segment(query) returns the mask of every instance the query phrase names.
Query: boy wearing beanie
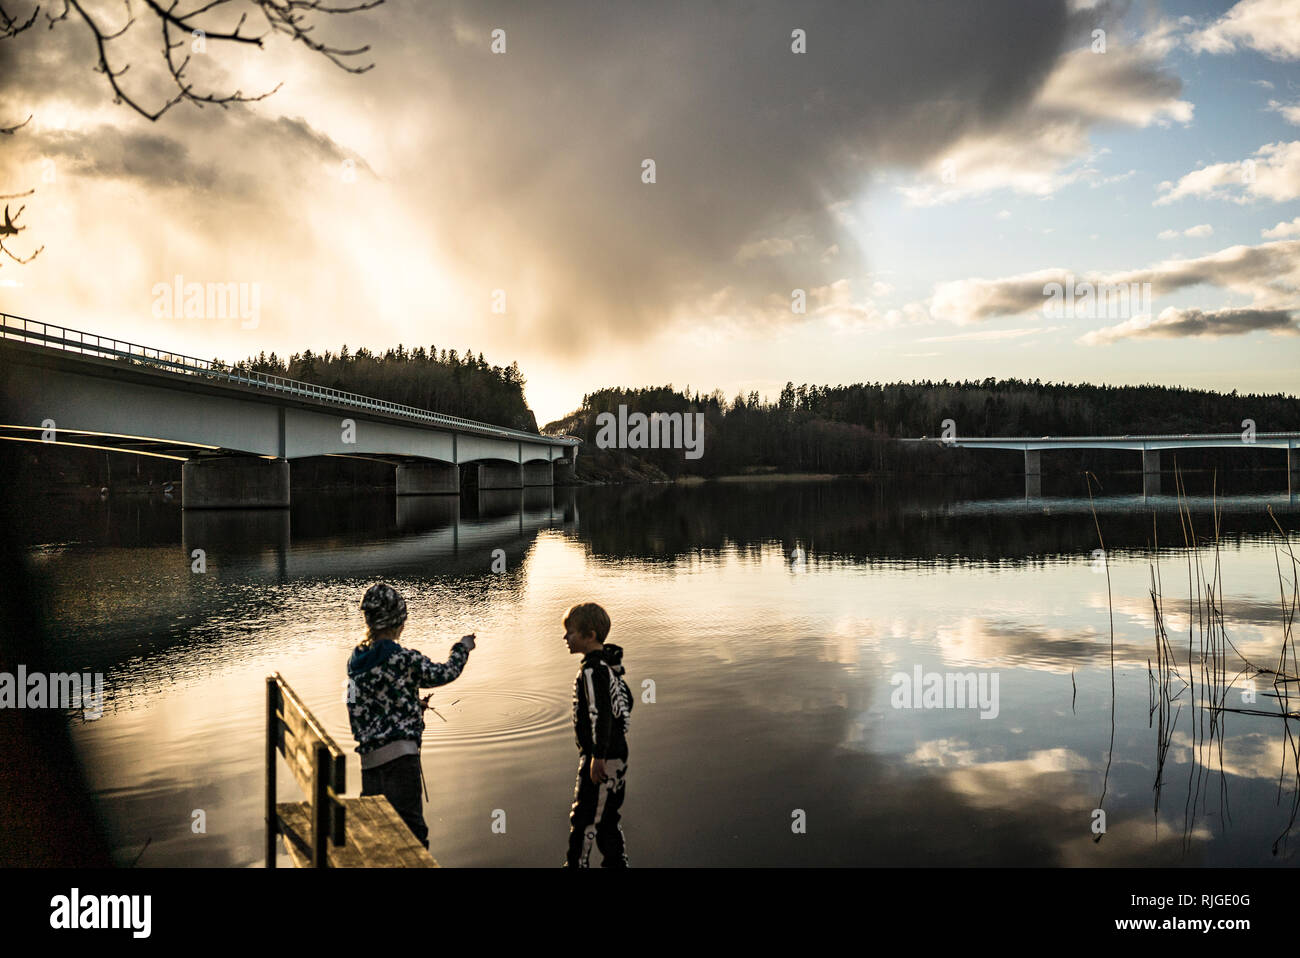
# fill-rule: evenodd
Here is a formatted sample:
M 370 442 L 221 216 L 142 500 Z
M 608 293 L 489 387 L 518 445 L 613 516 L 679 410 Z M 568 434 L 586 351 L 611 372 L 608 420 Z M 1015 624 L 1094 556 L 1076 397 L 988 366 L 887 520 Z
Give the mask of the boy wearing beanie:
M 422 776 L 420 750 L 424 723 L 418 689 L 445 685 L 459 676 L 476 641 L 471 633 L 453 645 L 447 663 L 436 663 L 418 651 L 398 645 L 408 613 L 403 597 L 388 584 L 378 583 L 368 589 L 361 603 L 367 626 L 367 637 L 354 649 L 347 664 L 349 718 L 362 766 L 362 795 L 384 795 L 421 843 L 428 847 L 428 829 L 424 819 L 421 797 Z

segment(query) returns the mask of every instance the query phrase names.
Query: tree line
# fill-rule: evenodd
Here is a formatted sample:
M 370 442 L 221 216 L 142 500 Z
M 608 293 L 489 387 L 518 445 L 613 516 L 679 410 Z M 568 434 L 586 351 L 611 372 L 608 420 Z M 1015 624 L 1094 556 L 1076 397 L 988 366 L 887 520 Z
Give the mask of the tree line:
M 1114 386 L 987 378 L 967 381 L 922 381 L 821 386 L 788 382 L 775 400 L 762 399 L 755 390 L 727 401 L 720 390 L 705 396 L 668 387 L 607 388 L 585 395 L 580 410 L 545 427 L 546 432 L 567 432 L 585 440 L 578 467 L 588 475 L 604 478 L 642 471 L 666 477 L 733 474 L 756 469 L 834 473 L 896 471 L 977 461 L 936 447 L 895 443 L 895 438 L 941 437 L 948 419 L 956 436 L 1124 435 L 1220 432 L 1241 433 L 1249 420 L 1259 432 L 1300 431 L 1300 399 L 1286 394 L 1244 394 L 1154 385 Z M 688 461 L 679 450 L 603 450 L 596 447 L 597 417 L 601 412 L 616 412 L 621 404 L 630 412 L 704 414 L 704 456 Z
M 354 353 L 344 344 L 338 353 L 315 354 L 309 349 L 284 359 L 264 352 L 234 365 L 234 370 L 260 372 L 495 425 L 536 432 L 536 419 L 524 400 L 525 379 L 515 361 L 505 367 L 488 365 L 481 351 L 476 357 L 471 349 L 460 355 L 457 350 L 417 347 L 409 351 L 401 344 L 378 354 L 360 346 Z

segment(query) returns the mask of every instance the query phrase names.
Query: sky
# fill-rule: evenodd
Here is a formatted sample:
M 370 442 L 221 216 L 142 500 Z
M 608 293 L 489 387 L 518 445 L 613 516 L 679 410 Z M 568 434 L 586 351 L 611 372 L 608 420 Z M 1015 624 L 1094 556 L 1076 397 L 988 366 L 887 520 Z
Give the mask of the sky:
M 309 45 L 272 28 L 255 4 L 221 3 L 171 32 L 191 92 L 268 97 L 224 105 L 180 101 L 153 120 L 113 98 L 88 21 L 108 35 L 127 24 L 122 3 L 81 2 L 67 19 L 0 39 L 0 127 L 28 123 L 0 140 L 0 190 L 23 231 L 0 240 L 27 265 L 0 255 L 0 311 L 203 357 L 424 345 L 481 352 L 492 365 L 519 362 L 539 424 L 561 417 L 602 386 L 661 386 L 776 396 L 784 384 L 1005 377 L 1296 393 L 1300 363 L 1300 0 L 1108 3 L 1103 0 L 876 0 L 866 3 L 388 1 L 353 13 L 316 16 Z M 175 96 L 156 15 L 135 2 L 135 20 L 104 48 L 123 92 L 148 113 Z M 183 304 L 193 285 L 233 284 L 246 296 L 243 316 Z M 246 11 L 239 37 L 263 36 L 262 45 L 226 40 Z M 22 22 L 35 4 L 6 2 L 5 9 Z

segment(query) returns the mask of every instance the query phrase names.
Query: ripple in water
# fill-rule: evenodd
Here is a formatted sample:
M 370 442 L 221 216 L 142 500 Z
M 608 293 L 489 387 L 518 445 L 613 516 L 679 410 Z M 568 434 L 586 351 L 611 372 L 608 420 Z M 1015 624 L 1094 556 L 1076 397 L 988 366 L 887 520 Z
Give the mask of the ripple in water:
M 423 752 L 449 750 L 472 746 L 508 744 L 552 733 L 571 727 L 571 704 L 562 694 L 554 695 L 534 691 L 485 689 L 458 691 L 436 691 L 431 704 L 443 718 L 431 711 L 424 712 Z M 352 741 L 350 728 L 346 724 L 328 729 L 337 742 Z

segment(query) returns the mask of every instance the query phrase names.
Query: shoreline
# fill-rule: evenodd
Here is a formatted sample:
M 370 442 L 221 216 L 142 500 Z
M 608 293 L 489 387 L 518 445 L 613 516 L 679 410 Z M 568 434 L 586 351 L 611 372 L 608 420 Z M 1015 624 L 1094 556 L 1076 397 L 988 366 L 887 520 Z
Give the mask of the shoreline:
M 673 484 L 694 486 L 713 482 L 722 483 L 779 482 L 799 482 L 826 481 L 842 479 L 870 479 L 879 477 L 866 473 L 803 473 L 776 472 L 772 473 L 742 474 L 732 474 L 713 477 L 685 476 L 673 480 Z

